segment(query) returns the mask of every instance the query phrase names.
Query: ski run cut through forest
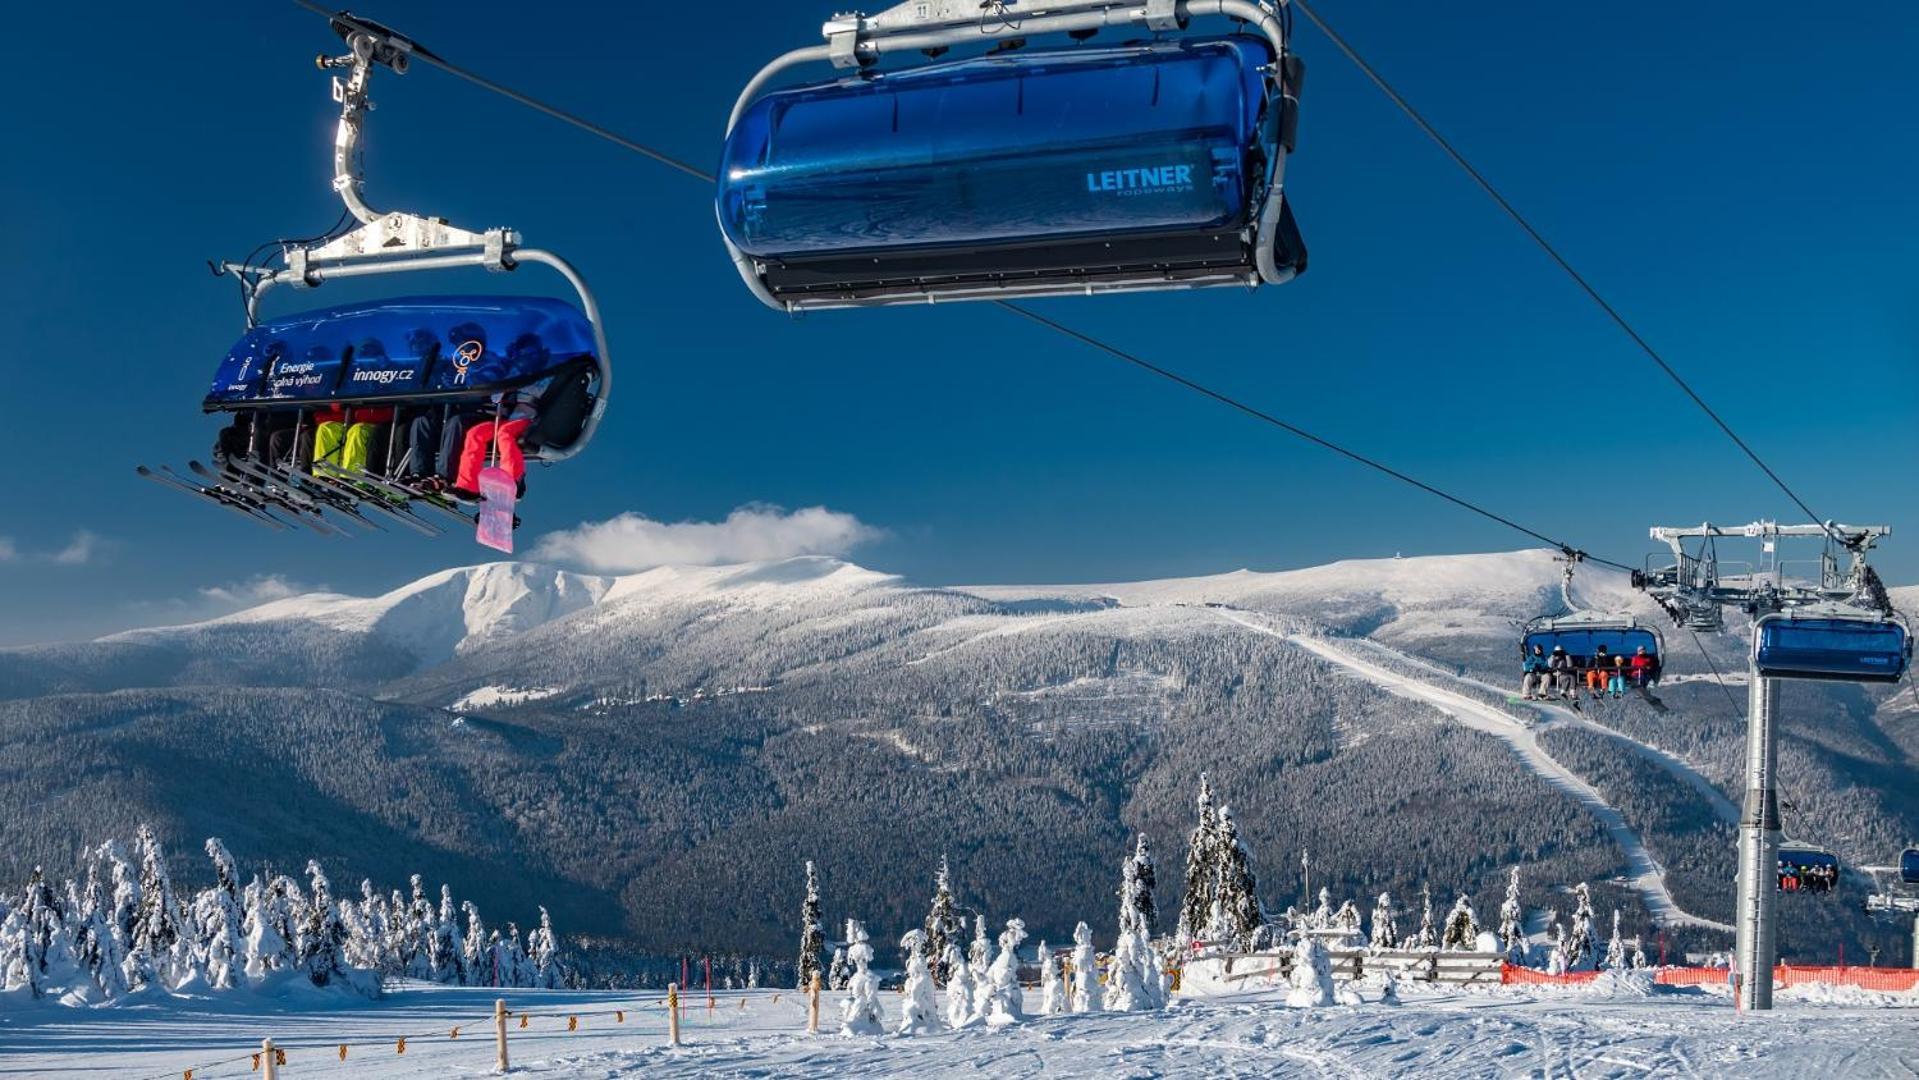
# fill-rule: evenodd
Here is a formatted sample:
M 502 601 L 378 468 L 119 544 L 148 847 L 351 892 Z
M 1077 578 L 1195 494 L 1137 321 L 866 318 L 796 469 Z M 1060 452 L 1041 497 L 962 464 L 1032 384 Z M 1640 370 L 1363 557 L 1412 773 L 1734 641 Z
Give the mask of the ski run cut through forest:
M 1740 717 L 1710 670 L 1737 666 L 1737 642 L 1672 654 L 1661 710 L 1631 698 L 1584 707 L 1514 698 L 1513 620 L 1558 606 L 1557 566 L 1545 551 L 1094 586 L 921 588 L 829 558 L 592 578 L 517 562 L 442 572 L 380 597 L 297 596 L 206 623 L 131 632 L 85 644 L 0 650 L 0 732 L 137 778 L 119 789 L 43 764 L 0 779 L 6 806 L 71 805 L 69 817 L 25 816 L 0 889 L 0 1073 L 246 1076 L 270 1036 L 292 1075 L 449 1075 L 492 1069 L 500 999 L 515 1070 L 556 1075 L 1708 1075 L 1840 1067 L 1842 1075 L 1893 1075 L 1919 1066 L 1914 983 L 1884 966 L 1905 959 L 1906 933 L 1861 917 L 1856 902 L 1788 900 L 1780 1010 L 1762 1019 L 1735 1015 L 1725 979 Z M 1919 823 L 1911 787 L 1888 780 L 1913 764 L 1913 696 L 1811 687 L 1791 702 L 1781 772 L 1802 792 L 1791 812 L 1853 861 L 1879 859 Z M 249 763 L 279 756 L 293 824 L 303 786 L 358 814 L 351 847 L 308 822 L 269 836 L 223 795 L 252 783 Z M 1655 617 L 1619 574 L 1583 572 L 1575 602 Z M 300 758 L 313 740 L 378 749 L 361 780 Z M 692 790 L 649 785 L 638 815 L 606 802 L 665 772 L 701 778 Z M 669 1046 L 667 983 L 677 983 L 682 1045 Z M 441 844 L 420 820 L 425 807 L 459 825 Z M 219 723 L 234 747 L 208 756 L 199 731 Z M 595 849 L 567 836 L 591 824 Z

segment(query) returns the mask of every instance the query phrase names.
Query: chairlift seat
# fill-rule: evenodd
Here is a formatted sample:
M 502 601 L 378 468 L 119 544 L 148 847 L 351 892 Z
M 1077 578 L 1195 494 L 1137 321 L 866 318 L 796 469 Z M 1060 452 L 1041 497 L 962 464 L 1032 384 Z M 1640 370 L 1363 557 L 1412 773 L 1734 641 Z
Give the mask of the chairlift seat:
M 722 231 L 776 301 L 798 307 L 918 301 L 1008 292 L 1035 293 L 1259 283 L 1258 245 L 1267 245 L 1287 276 L 1305 269 L 1306 251 L 1283 201 L 1278 226 L 1257 229 L 1271 167 L 1291 143 L 1291 104 L 1268 75 L 1275 51 L 1263 37 L 1231 36 L 1094 48 L 1023 50 L 813 83 L 767 93 L 748 104 L 726 139 L 716 203 Z M 1302 71 L 1288 56 L 1294 88 Z

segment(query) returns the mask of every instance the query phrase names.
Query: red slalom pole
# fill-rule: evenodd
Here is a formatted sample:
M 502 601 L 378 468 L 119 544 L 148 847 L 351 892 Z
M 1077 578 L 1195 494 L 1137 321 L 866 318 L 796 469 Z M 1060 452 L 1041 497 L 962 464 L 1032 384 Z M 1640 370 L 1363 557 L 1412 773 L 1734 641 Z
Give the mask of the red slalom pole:
M 688 959 L 683 954 L 681 967 L 682 967 L 680 986 L 685 987 L 690 984 L 690 980 L 688 976 Z

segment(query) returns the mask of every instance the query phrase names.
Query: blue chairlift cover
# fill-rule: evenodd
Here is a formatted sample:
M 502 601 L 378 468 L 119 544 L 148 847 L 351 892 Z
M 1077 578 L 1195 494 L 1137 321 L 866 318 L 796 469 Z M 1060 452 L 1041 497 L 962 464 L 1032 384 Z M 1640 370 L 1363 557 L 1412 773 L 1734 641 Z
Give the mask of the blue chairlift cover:
M 1769 618 L 1760 622 L 1755 656 L 1759 672 L 1766 677 L 1834 680 L 1881 683 L 1898 681 L 1904 674 L 1910 656 L 1907 630 L 1896 622 L 1838 618 Z
M 1595 655 L 1598 646 L 1604 645 L 1610 655 L 1632 656 L 1642 645 L 1650 656 L 1659 657 L 1659 643 L 1657 635 L 1651 630 L 1644 628 L 1602 629 L 1568 629 L 1540 630 L 1526 634 L 1522 646 L 1522 652 L 1529 655 L 1536 643 L 1549 655 L 1558 645 L 1577 660 L 1588 661 Z
M 766 94 L 748 106 L 726 141 L 718 185 L 719 223 L 732 244 L 750 255 L 773 258 L 869 250 L 977 245 L 1058 237 L 1222 229 L 1248 223 L 1277 141 L 1263 68 L 1275 59 L 1264 38 L 1239 36 L 1101 48 L 1021 51 L 805 85 Z
M 322 309 L 282 317 L 248 330 L 221 362 L 203 407 L 209 411 L 304 403 L 477 399 L 539 381 L 578 357 L 596 354 L 594 331 L 584 314 L 572 304 L 552 298 L 435 296 L 394 299 Z
M 1900 871 L 1902 882 L 1909 884 L 1919 884 L 1919 849 L 1906 849 L 1902 854 L 1900 862 Z

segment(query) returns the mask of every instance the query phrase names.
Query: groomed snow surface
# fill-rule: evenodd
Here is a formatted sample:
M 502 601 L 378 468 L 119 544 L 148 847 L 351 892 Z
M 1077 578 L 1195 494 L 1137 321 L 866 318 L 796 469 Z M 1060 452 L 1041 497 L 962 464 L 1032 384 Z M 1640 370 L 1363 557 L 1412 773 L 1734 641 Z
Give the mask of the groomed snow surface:
M 791 991 L 720 992 L 710 1013 L 697 991 L 686 1000 L 681 1049 L 667 1049 L 661 994 L 516 991 L 508 1005 L 532 1013 L 527 1030 L 508 1022 L 515 1075 L 583 1077 L 766 1076 L 1215 1077 L 1255 1076 L 1500 1077 L 1774 1076 L 1804 1078 L 1911 1076 L 1919 1067 L 1919 998 L 1813 988 L 1783 992 L 1772 1013 L 1737 1015 L 1723 991 L 1659 991 L 1629 978 L 1593 988 L 1430 989 L 1401 984 L 1402 1003 L 1303 1009 L 1286 1007 L 1282 990 L 1181 1002 L 1162 1012 L 1055 1016 L 996 1030 L 978 1028 L 916 1037 L 840 1038 L 834 996 L 822 994 L 822 1035 L 805 1036 L 803 999 Z M 0 1011 L 0 1076 L 178 1076 L 188 1067 L 238 1057 L 216 1068 L 195 1068 L 195 1078 L 246 1077 L 262 1034 L 288 1049 L 282 1076 L 438 1077 L 488 1074 L 494 1057 L 491 1014 L 494 991 L 407 986 L 374 1003 L 315 993 L 266 1002 L 257 997 L 96 1009 L 48 1005 Z M 898 1022 L 900 997 L 881 996 L 889 1029 Z M 340 1041 L 376 1043 L 352 1046 L 344 1063 L 337 1055 Z M 411 1035 L 405 1056 L 394 1053 L 397 1034 Z M 568 1033 L 566 1016 L 579 1015 L 580 1030 Z M 465 1024 L 457 1041 L 446 1037 L 453 1024 Z M 627 1009 L 623 1024 L 608 1013 Z

